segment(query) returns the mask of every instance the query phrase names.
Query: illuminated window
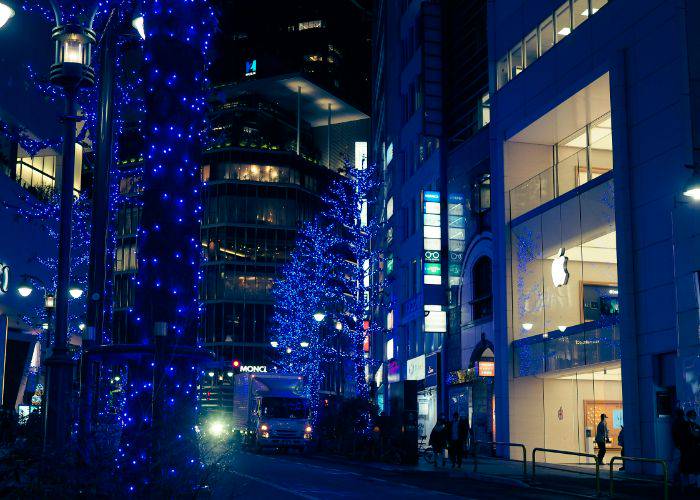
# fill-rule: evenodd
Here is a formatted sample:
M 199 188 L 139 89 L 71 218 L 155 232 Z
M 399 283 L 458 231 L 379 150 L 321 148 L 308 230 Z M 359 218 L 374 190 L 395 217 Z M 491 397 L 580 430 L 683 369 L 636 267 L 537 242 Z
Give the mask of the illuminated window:
M 315 29 L 322 28 L 325 26 L 325 22 L 322 20 L 313 20 L 311 21 L 299 22 L 298 25 L 298 30 L 301 31 L 311 29 Z
M 390 197 L 388 201 L 387 200 L 386 212 L 387 220 L 392 218 L 394 212 L 394 208 L 393 197 Z

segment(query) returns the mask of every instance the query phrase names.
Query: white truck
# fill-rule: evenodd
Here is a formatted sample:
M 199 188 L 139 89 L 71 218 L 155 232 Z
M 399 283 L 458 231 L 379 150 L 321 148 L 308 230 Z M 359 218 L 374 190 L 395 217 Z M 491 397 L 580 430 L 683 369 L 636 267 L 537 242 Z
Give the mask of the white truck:
M 303 385 L 303 378 L 296 375 L 285 375 L 273 373 L 240 373 L 235 376 L 233 402 L 233 429 L 244 436 L 245 444 L 258 450 L 269 448 L 306 450 L 313 437 L 313 430 L 309 420 L 309 400 L 302 395 Z

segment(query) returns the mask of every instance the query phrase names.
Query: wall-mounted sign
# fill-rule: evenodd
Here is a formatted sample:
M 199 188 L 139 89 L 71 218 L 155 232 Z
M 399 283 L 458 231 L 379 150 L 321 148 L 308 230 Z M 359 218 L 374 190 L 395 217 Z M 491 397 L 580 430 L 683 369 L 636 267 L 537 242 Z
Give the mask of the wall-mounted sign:
M 9 282 L 10 276 L 9 278 L 10 269 L 8 265 L 0 263 L 0 293 L 7 293 L 9 289 Z
M 427 333 L 443 333 L 447 331 L 447 314 L 440 305 L 424 305 L 424 331 Z
M 407 360 L 407 380 L 423 380 L 425 377 L 426 368 L 425 370 L 425 354 L 417 357 L 413 358 Z
M 553 261 L 551 269 L 552 279 L 554 286 L 557 287 L 565 286 L 568 282 L 569 274 L 567 267 L 568 259 L 565 255 L 565 248 L 560 248 L 556 257 Z
M 423 282 L 427 285 L 442 285 L 441 254 L 442 247 L 441 218 L 441 196 L 439 191 L 424 191 L 423 194 L 423 237 L 424 259 L 423 263 L 424 271 L 424 277 Z
M 383 364 L 381 364 L 377 370 L 374 377 L 376 385 L 379 387 L 383 382 Z
M 388 369 L 387 372 L 387 382 L 396 382 L 400 380 L 400 367 L 399 363 L 395 360 L 390 360 L 387 364 Z
M 267 373 L 267 366 L 263 365 L 242 365 L 239 370 L 243 373 Z
M 477 372 L 478 376 L 483 377 L 495 377 L 495 361 L 477 361 Z
M 425 365 L 425 387 L 433 387 L 438 385 L 438 369 L 439 358 L 437 352 L 426 356 Z
M 253 60 L 249 60 L 245 62 L 245 76 L 252 76 L 256 75 L 257 71 L 257 61 L 258 60 L 254 59 Z

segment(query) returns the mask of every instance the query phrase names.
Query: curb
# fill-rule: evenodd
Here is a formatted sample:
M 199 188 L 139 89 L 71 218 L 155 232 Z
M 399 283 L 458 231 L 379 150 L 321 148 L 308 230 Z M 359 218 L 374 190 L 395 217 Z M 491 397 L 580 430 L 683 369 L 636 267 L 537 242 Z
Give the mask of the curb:
M 467 472 L 459 477 L 466 477 L 470 479 L 497 484 L 499 484 L 521 488 L 530 488 L 531 485 L 521 480 L 505 477 L 486 474 L 475 473 L 471 472 Z

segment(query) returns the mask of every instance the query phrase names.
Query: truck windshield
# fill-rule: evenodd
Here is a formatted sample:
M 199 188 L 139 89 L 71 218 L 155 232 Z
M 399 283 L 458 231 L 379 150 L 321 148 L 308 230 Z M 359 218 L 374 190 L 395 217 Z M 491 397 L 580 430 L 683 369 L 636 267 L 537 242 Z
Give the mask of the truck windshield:
M 262 416 L 268 418 L 288 418 L 297 419 L 306 418 L 308 414 L 308 409 L 305 400 L 301 398 L 269 397 L 263 399 L 261 404 Z

